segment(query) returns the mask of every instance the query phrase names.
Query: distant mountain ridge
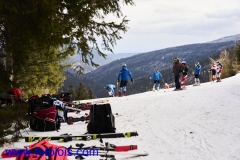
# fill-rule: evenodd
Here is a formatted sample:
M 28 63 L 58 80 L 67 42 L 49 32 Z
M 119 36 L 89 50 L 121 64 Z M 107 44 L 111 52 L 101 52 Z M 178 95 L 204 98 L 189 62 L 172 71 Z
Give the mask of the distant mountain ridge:
M 238 35 L 226 36 L 228 37 L 219 38 L 219 39 L 208 42 L 206 43 L 217 43 L 231 41 L 236 41 L 237 37 L 238 38 L 240 39 L 240 34 L 236 34 Z
M 94 62 L 100 65 L 100 67 L 113 61 L 123 58 L 130 57 L 137 54 L 139 53 L 129 53 L 113 54 L 107 54 L 106 59 L 102 58 L 104 57 L 99 56 L 96 50 L 93 50 L 92 52 L 94 56 Z M 66 71 L 73 73 L 77 73 L 74 70 L 74 69 L 77 65 L 81 65 L 84 69 L 84 73 L 87 73 L 95 70 L 98 69 L 90 65 L 87 65 L 81 62 L 81 56 L 77 54 L 77 55 L 72 56 L 68 62 L 73 63 L 75 63 L 74 64 L 72 68 L 67 68 Z
M 126 63 L 132 74 L 134 78 L 135 82 L 134 84 L 128 92 L 129 94 L 141 92 L 146 90 L 151 83 L 151 81 L 149 81 L 149 77 L 153 71 L 157 68 L 162 72 L 165 82 L 173 82 L 173 76 L 171 75 L 172 59 L 174 57 L 179 57 L 181 61 L 187 61 L 187 63 L 190 67 L 190 74 L 193 70 L 195 61 L 199 61 L 203 63 L 210 57 L 215 56 L 215 57 L 223 50 L 233 47 L 235 44 L 234 37 L 236 40 L 236 36 L 232 36 L 221 38 L 221 42 L 214 41 L 200 44 L 192 44 L 174 47 L 143 53 L 137 54 L 130 57 L 118 59 L 102 66 L 95 70 L 84 75 L 84 79 L 78 79 L 78 83 L 80 81 L 87 84 L 86 87 L 91 86 L 94 93 L 97 97 L 103 97 L 107 96 L 107 93 L 103 87 L 106 85 L 111 83 L 114 84 L 116 83 L 118 73 L 121 68 L 122 63 Z M 64 84 L 65 86 L 69 86 L 68 80 L 66 80 Z M 98 84 L 91 85 L 90 83 L 91 81 Z

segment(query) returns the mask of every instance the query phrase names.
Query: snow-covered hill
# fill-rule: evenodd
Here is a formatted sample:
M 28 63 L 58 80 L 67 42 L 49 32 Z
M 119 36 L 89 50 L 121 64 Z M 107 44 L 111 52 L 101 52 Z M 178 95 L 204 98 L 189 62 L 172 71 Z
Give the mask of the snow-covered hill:
M 139 153 L 146 152 L 150 155 L 146 157 L 139 157 L 134 159 L 149 160 L 240 160 L 240 80 L 240 73 L 235 76 L 224 79 L 219 83 L 205 83 L 200 86 L 187 86 L 187 90 L 179 91 L 173 91 L 173 88 L 152 92 L 153 91 L 122 97 L 114 97 L 109 99 L 114 114 L 119 113 L 115 116 L 117 132 L 138 131 L 139 135 L 138 137 L 112 139 L 103 139 L 104 142 L 108 142 L 117 145 L 127 145 L 134 144 L 138 145 L 138 150 L 133 151 Z M 41 136 L 59 135 L 65 133 L 76 135 L 82 134 L 86 132 L 86 124 L 82 122 L 78 122 L 72 125 L 62 124 L 60 132 L 35 132 L 28 129 L 29 134 Z M 88 145 L 98 145 L 101 143 L 97 140 L 80 142 Z M 60 143 L 52 141 L 50 142 L 66 146 L 74 145 L 76 142 Z M 24 147 L 26 144 L 23 140 L 14 144 L 15 147 Z M 129 155 L 120 155 L 115 157 L 118 160 Z M 85 159 L 101 159 L 95 156 L 93 157 L 88 157 Z M 73 160 L 74 156 L 69 156 L 68 160 Z M 27 132 L 23 131 L 23 135 L 28 136 Z M 80 112 L 80 116 L 84 114 Z M 1 147 L 0 151 L 4 150 Z
M 233 42 L 238 41 L 240 40 L 240 34 L 236 34 L 238 35 L 234 35 L 225 37 L 215 40 L 208 42 L 209 43 L 218 43 L 230 41 L 235 41 Z

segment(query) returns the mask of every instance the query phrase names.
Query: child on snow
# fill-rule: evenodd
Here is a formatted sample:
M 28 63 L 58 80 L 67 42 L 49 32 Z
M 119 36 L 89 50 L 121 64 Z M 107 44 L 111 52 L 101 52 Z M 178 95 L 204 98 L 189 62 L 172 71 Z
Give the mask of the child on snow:
M 126 87 L 130 76 L 130 78 L 132 83 L 133 83 L 133 80 L 132 75 L 129 69 L 128 69 L 126 64 L 124 64 L 123 63 L 122 68 L 119 73 L 118 75 L 118 79 L 117 82 L 121 81 L 120 82 L 119 95 L 119 96 L 126 95 L 126 89 L 127 91 Z
M 153 91 L 155 91 L 155 86 L 157 86 L 157 90 L 159 90 L 160 86 L 160 79 L 162 76 L 160 72 L 159 73 L 158 69 L 156 69 L 150 78 L 150 79 L 153 78 L 154 82 L 153 87 Z
M 200 85 L 200 81 L 199 77 L 201 69 L 201 66 L 199 62 L 196 62 L 195 65 L 194 78 L 195 76 L 195 82 L 194 86 L 199 86 Z
M 108 92 L 109 96 L 110 97 L 114 97 L 115 95 L 114 89 L 116 88 L 115 85 L 111 84 L 109 84 L 105 87 Z
M 221 82 L 221 75 L 223 67 L 223 65 L 219 62 L 217 62 L 217 82 Z
M 211 70 L 212 78 L 213 83 L 214 82 L 216 78 L 216 73 L 217 67 L 214 63 L 211 67 L 210 72 Z
M 188 70 L 188 66 L 186 65 L 186 61 L 184 61 L 182 62 L 183 66 L 181 80 L 181 85 L 183 89 L 186 89 L 186 81 Z

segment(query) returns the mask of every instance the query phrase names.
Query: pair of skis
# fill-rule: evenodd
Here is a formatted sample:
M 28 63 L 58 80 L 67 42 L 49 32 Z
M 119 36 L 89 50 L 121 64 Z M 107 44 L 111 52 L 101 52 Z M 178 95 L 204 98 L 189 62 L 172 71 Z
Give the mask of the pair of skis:
M 69 155 L 74 155 L 76 159 L 84 159 L 84 156 L 88 156 L 83 154 L 78 153 L 79 150 L 88 150 L 93 151 L 92 154 L 103 157 L 110 158 L 108 157 L 114 158 L 115 155 L 132 155 L 132 158 L 143 156 L 147 156 L 149 154 L 145 153 L 133 153 L 127 152 L 133 150 L 137 150 L 137 145 L 132 145 L 120 146 L 112 145 L 114 144 L 105 143 L 105 146 L 101 146 L 97 147 L 97 146 L 84 147 L 84 144 L 78 144 L 77 142 L 76 147 L 77 148 L 74 148 L 71 146 L 67 148 L 69 153 Z M 23 153 L 27 152 L 28 148 L 26 147 L 22 149 L 17 148 L 7 149 L 2 152 L 1 155 L 2 158 L 11 158 L 16 157 L 22 154 Z M 96 152 L 96 153 L 94 152 L 95 150 Z
M 136 132 L 126 132 L 122 133 L 112 133 L 94 134 L 87 134 L 83 135 L 75 136 L 69 134 L 65 134 L 58 136 L 41 137 L 37 137 L 31 136 L 25 137 L 25 142 L 35 142 L 43 140 L 41 139 L 53 140 L 57 140 L 61 142 L 66 142 L 75 140 L 80 141 L 85 141 L 99 139 L 101 140 L 103 138 L 126 138 L 134 136 L 138 136 L 138 133 Z

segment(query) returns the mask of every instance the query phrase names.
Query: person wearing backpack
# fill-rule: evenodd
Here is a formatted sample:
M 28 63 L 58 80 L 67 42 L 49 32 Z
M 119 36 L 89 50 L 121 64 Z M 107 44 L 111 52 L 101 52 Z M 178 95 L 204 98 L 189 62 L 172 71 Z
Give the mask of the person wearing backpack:
M 122 95 L 126 96 L 126 89 L 127 91 L 126 87 L 130 76 L 130 78 L 132 83 L 133 83 L 133 80 L 132 75 L 129 69 L 128 69 L 126 64 L 122 64 L 122 68 L 119 73 L 118 76 L 117 82 L 121 81 L 120 82 L 119 95 L 119 96 L 123 96 Z
M 153 78 L 154 81 L 153 88 L 152 90 L 155 91 L 155 87 L 157 84 L 157 90 L 159 90 L 160 86 L 160 79 L 162 76 L 160 72 L 159 73 L 158 69 L 155 69 L 155 70 L 150 78 L 151 80 Z
M 183 68 L 182 71 L 181 81 L 181 85 L 183 89 L 186 89 L 186 82 L 188 70 L 188 66 L 186 65 L 186 61 L 182 61 Z

